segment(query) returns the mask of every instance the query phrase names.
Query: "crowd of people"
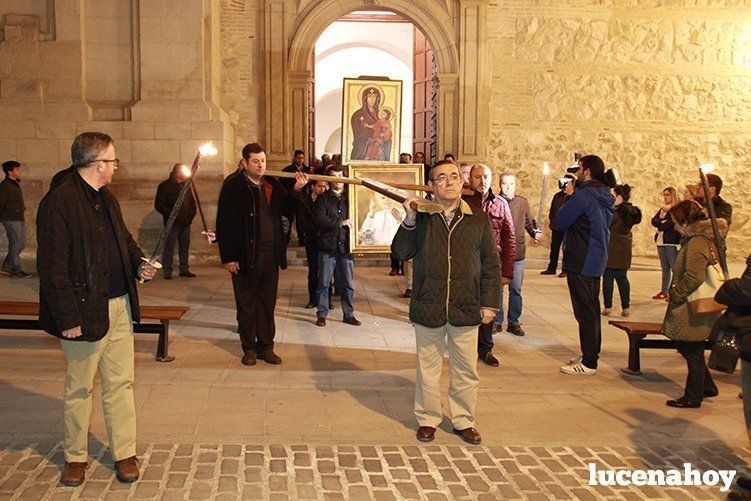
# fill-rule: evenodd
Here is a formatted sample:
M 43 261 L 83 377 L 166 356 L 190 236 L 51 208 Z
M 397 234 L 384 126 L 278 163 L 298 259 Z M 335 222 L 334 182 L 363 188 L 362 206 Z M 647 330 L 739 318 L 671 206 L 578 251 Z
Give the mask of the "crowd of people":
M 542 238 L 541 222 L 533 220 L 529 202 L 517 193 L 521 179 L 509 169 L 496 180 L 499 193 L 494 192 L 494 172 L 488 165 L 460 163 L 450 154 L 429 167 L 422 152 L 415 152 L 414 161 L 423 164 L 429 198 L 441 211 L 418 212 L 419 197 L 409 196 L 397 212 L 402 219 L 391 244 L 392 275 L 405 274 L 405 297 L 410 298 L 409 314 L 416 336 L 417 372 L 414 408 L 418 441 L 431 442 L 442 419 L 439 381 L 446 344 L 450 361 L 449 416 L 455 434 L 470 444 L 482 442 L 474 422 L 479 377 L 477 361 L 496 368 L 501 363 L 493 353 L 493 334 L 505 330 L 514 336 L 525 336 L 522 319 L 527 235 L 536 243 Z M 80 133 L 71 146 L 72 165 L 55 175 L 37 211 L 37 269 L 39 276 L 40 326 L 59 339 L 68 365 L 64 393 L 65 463 L 61 482 L 79 486 L 85 477 L 92 387 L 97 371 L 101 377 L 106 424 L 119 481 L 132 482 L 140 476 L 135 450 L 135 419 L 132 323 L 139 320 L 137 280 L 150 281 L 159 265 L 147 260 L 125 225 L 118 202 L 107 188 L 119 166 L 113 139 L 102 132 Z M 224 180 L 218 200 L 215 237 L 221 262 L 232 278 L 243 365 L 283 363 L 274 351 L 276 302 L 280 270 L 287 268 L 287 249 L 294 227 L 298 245 L 305 248 L 308 270 L 306 309 L 316 309 L 315 326 L 326 327 L 334 294 L 340 295 L 343 323 L 359 327 L 354 305 L 354 259 L 350 244 L 351 222 L 344 170 L 338 154 L 305 164 L 305 151 L 296 150 L 283 178 L 266 175 L 266 152 L 259 143 L 249 143 L 243 148 L 237 170 Z M 601 349 L 601 315 L 611 315 L 616 283 L 624 318 L 631 309 L 628 273 L 632 261 L 633 227 L 642 221 L 642 211 L 631 203 L 632 186 L 619 183 L 600 157 L 587 154 L 561 179 L 549 209 L 551 237 L 549 263 L 542 275 L 557 275 L 560 249 L 564 248 L 560 277 L 566 278 L 579 334 L 581 354 L 559 368 L 563 374 L 595 376 Z M 688 307 L 688 296 L 702 284 L 706 268 L 718 261 L 732 217 L 732 206 L 721 198 L 722 179 L 709 174 L 709 193 L 723 241 L 714 237 L 702 189 L 687 184 L 682 201 L 673 187 L 663 189 L 663 205 L 651 219 L 663 272 L 661 290 L 653 298 L 668 301 L 663 330 L 687 361 L 688 373 L 684 394 L 666 403 L 672 407 L 699 407 L 704 399 L 719 394 L 704 360 L 704 345 L 719 315 L 698 315 Z M 189 266 L 190 227 L 197 211 L 193 195 L 181 198 L 189 178 L 178 163 L 156 192 L 154 207 L 171 225 L 160 260 L 164 279 L 173 279 L 174 246 L 178 246 L 179 277 L 194 278 Z M 20 183 L 22 164 L 10 160 L 2 165 L 7 179 L 0 184 L 0 218 L 10 243 L 1 271 L 15 277 L 29 276 L 20 267 L 19 255 L 24 243 L 24 203 Z M 727 305 L 739 330 L 748 329 L 751 257 L 744 277 L 726 283 L 717 299 Z M 743 341 L 743 393 L 751 398 L 751 349 Z M 413 156 L 403 152 L 399 161 L 411 164 Z M 328 180 L 310 180 L 309 174 L 324 174 Z M 504 286 L 508 286 L 508 303 L 504 309 Z M 751 403 L 746 403 L 747 416 L 751 416 Z

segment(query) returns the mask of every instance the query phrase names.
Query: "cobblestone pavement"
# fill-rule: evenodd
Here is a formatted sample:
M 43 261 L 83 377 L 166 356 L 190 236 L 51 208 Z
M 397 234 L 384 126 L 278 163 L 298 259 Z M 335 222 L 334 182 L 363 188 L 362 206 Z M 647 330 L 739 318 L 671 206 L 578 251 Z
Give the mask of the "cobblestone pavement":
M 63 457 L 59 445 L 33 445 L 17 448 L 10 444 L 0 453 L 0 500 L 61 499 L 212 499 L 223 500 L 246 499 L 374 499 L 379 500 L 412 499 L 444 500 L 449 499 L 719 499 L 724 496 L 718 487 L 589 487 L 589 462 L 601 469 L 682 469 L 687 462 L 700 469 L 735 469 L 749 461 L 751 454 L 747 449 L 732 451 L 722 444 L 665 448 L 646 445 L 642 447 L 499 447 L 444 445 L 394 446 L 344 446 L 205 444 L 152 444 L 138 447 L 143 479 L 133 484 L 121 484 L 114 479 L 111 460 L 102 446 L 89 466 L 87 482 L 77 488 L 63 487 L 58 482 Z

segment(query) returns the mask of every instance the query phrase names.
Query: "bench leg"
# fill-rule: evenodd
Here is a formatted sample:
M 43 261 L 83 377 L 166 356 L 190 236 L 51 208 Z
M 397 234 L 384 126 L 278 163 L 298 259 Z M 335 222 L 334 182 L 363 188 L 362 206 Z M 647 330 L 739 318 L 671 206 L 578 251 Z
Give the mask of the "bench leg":
M 172 362 L 175 358 L 168 355 L 169 347 L 169 320 L 161 320 L 162 328 L 158 338 L 158 343 L 156 357 L 156 361 L 161 362 Z
M 634 334 L 628 333 L 629 343 L 628 367 L 620 370 L 626 374 L 639 376 L 643 374 L 640 369 L 640 352 L 639 350 L 641 341 L 647 336 L 640 334 Z

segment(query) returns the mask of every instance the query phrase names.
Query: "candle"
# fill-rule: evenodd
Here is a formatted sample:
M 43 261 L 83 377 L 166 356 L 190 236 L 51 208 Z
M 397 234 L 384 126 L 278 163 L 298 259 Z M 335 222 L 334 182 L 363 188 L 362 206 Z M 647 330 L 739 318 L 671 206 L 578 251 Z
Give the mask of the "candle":
M 538 217 L 535 225 L 537 230 L 540 230 L 541 226 L 542 226 L 543 210 L 544 205 L 546 196 L 547 180 L 550 173 L 549 163 L 544 161 L 543 170 L 543 177 L 541 194 L 540 203 L 538 211 Z

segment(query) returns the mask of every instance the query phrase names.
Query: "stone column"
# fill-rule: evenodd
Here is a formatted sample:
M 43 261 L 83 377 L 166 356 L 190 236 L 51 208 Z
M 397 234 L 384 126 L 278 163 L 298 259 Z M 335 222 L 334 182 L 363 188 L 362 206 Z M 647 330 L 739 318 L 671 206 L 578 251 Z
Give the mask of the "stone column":
M 437 124 L 438 128 L 436 156 L 438 160 L 442 159 L 445 152 L 451 152 L 456 155 L 459 154 L 457 136 L 458 132 L 457 127 L 457 121 L 461 114 L 458 109 L 459 97 L 460 97 L 459 86 L 459 75 L 454 73 L 439 73 L 437 74 L 439 84 L 438 95 L 439 100 L 437 113 L 438 117 Z
M 458 158 L 464 161 L 473 162 L 485 159 L 489 125 L 488 120 L 488 96 L 487 89 L 489 78 L 485 53 L 485 26 L 487 14 L 485 3 L 475 0 L 461 2 L 460 11 L 460 31 L 459 46 L 460 62 L 458 140 Z
M 265 0 L 263 8 L 263 32 L 262 56 L 264 60 L 264 101 L 263 105 L 264 111 L 261 132 L 262 142 L 266 148 L 268 161 L 272 164 L 279 164 L 289 160 L 288 141 L 287 132 L 285 128 L 285 118 L 287 114 L 288 96 L 285 91 L 287 74 L 287 41 L 284 22 L 285 14 L 285 0 Z
M 308 139 L 310 134 L 308 121 L 309 103 L 309 96 L 308 89 L 312 75 L 311 71 L 289 72 L 289 94 L 288 101 L 290 104 L 288 111 L 288 121 L 291 125 L 291 145 L 292 149 L 304 149 L 308 155 Z M 290 150 L 286 156 L 289 157 Z

